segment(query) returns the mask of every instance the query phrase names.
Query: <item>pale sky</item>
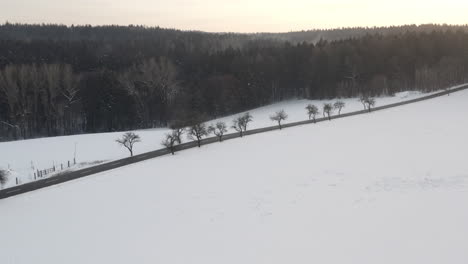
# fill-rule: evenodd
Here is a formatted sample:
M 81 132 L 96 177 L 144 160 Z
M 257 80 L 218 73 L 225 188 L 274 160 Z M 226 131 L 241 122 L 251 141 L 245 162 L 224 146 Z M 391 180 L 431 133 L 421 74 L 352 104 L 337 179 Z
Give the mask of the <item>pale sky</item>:
M 199 30 L 213 32 L 283 32 L 312 29 L 360 26 L 380 26 L 410 24 L 443 23 L 452 24 L 468 24 L 468 0 L 395 0 L 391 1 L 373 0 L 231 0 L 49 0 L 0 0 L 0 23 L 8 22 L 35 23 L 88 24 L 96 25 L 111 24 L 127 25 L 131 24 L 140 25 L 157 26 L 187 30 Z

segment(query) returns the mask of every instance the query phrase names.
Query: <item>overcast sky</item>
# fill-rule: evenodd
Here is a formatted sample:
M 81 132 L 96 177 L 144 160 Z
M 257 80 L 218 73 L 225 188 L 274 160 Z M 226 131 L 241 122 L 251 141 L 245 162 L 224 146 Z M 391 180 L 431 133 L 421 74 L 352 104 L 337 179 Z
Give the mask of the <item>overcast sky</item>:
M 435 23 L 468 24 L 468 0 L 462 0 L 306 0 L 0 0 L 0 22 L 45 23 L 80 24 L 118 24 L 122 25 L 139 24 L 190 30 L 200 30 L 214 32 L 280 32 L 322 28 L 348 27 L 355 26 L 374 26 Z

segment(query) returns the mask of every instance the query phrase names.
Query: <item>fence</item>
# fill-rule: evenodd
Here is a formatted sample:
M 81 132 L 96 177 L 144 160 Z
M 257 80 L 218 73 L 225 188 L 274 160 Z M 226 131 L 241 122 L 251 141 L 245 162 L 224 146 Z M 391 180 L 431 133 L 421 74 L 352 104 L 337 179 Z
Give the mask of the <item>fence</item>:
M 59 166 L 53 165 L 53 167 L 48 169 L 40 170 L 39 169 L 34 172 L 34 180 L 36 180 L 39 178 L 44 178 L 48 175 L 59 171 L 64 171 L 62 170 L 67 169 L 74 165 L 76 165 L 76 161 L 74 158 L 73 162 L 67 161 L 68 162 L 64 165 L 62 162 Z

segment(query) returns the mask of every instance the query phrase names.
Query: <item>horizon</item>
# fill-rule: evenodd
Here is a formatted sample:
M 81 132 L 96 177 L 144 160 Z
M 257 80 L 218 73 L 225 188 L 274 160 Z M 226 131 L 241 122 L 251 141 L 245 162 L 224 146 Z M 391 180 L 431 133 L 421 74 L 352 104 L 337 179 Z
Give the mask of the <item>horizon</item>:
M 64 26 L 68 28 L 75 27 L 84 27 L 88 26 L 95 27 L 142 27 L 148 29 L 153 29 L 157 28 L 165 30 L 173 30 L 185 32 L 197 32 L 213 34 L 282 34 L 302 32 L 319 31 L 332 31 L 336 30 L 359 29 L 364 29 L 368 30 L 390 28 L 409 27 L 413 26 L 417 27 L 430 26 L 437 26 L 441 27 L 445 26 L 450 27 L 468 27 L 468 23 L 462 24 L 435 23 L 413 24 L 400 24 L 380 26 L 351 26 L 327 28 L 307 28 L 295 30 L 287 31 L 274 31 L 252 32 L 245 32 L 223 31 L 207 31 L 196 29 L 183 29 L 171 27 L 165 27 L 158 25 L 130 24 L 74 24 L 56 23 L 52 22 L 48 23 L 29 23 L 13 21 L 6 21 L 2 23 L 1 22 L 0 26 L 10 25 L 33 26 Z
M 12 23 L 37 24 L 90 25 L 96 26 L 103 25 L 118 25 L 122 26 L 137 25 L 175 29 L 186 31 L 199 31 L 211 33 L 282 33 L 313 30 L 323 30 L 360 27 L 365 28 L 431 24 L 466 25 L 465 13 L 468 9 L 468 4 L 457 0 L 448 0 L 443 3 L 433 0 L 426 1 L 418 0 L 409 3 L 399 0 L 393 2 L 361 0 L 355 1 L 346 0 L 320 1 L 293 0 L 288 2 L 259 0 L 251 1 L 241 0 L 234 3 L 210 0 L 205 1 L 193 0 L 177 0 L 169 2 L 164 2 L 160 0 L 113 0 L 77 0 L 72 2 L 55 0 L 44 0 L 40 2 L 29 0 L 18 0 L 0 3 L 0 21 L 8 21 Z

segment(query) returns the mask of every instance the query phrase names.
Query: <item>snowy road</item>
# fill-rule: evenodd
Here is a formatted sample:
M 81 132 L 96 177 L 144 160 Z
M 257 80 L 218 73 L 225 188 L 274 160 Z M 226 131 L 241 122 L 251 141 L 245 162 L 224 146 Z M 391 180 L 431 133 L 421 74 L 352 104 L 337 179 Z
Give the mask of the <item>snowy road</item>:
M 32 182 L 3 190 L 0 190 L 0 199 L 6 198 L 37 190 L 43 188 L 88 176 L 102 172 L 111 170 L 139 162 L 169 154 L 169 150 L 161 149 L 151 152 L 145 153 L 129 158 L 122 159 L 80 170 L 67 172 L 55 177 Z M 468 89 L 468 85 L 461 85 L 448 91 L 431 94 L 426 96 L 402 102 L 376 107 L 373 111 L 378 111 L 401 106 L 408 104 L 415 103 L 447 95 L 448 93 L 452 93 Z M 259 128 L 245 132 L 245 136 L 273 131 L 277 129 L 277 127 L 268 127 L 264 128 Z M 333 116 L 332 119 L 335 119 L 349 117 L 368 113 L 365 111 L 357 111 L 355 112 L 345 113 L 339 116 Z M 196 142 L 188 142 L 176 147 L 178 151 L 197 147 Z M 283 125 L 284 128 L 293 127 L 300 125 L 309 124 L 313 123 L 309 120 L 306 121 L 294 122 Z M 219 140 L 215 137 L 203 139 L 203 145 L 215 143 Z M 225 140 L 233 139 L 239 137 L 237 133 L 233 134 L 228 134 L 224 136 Z M 329 120 L 326 118 L 320 118 L 315 121 L 318 123 Z

